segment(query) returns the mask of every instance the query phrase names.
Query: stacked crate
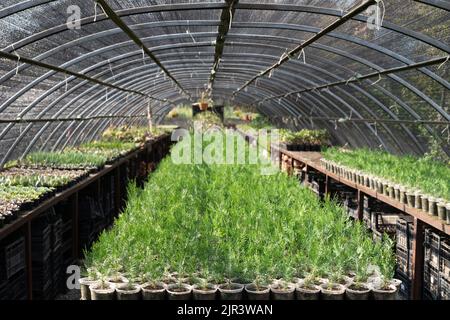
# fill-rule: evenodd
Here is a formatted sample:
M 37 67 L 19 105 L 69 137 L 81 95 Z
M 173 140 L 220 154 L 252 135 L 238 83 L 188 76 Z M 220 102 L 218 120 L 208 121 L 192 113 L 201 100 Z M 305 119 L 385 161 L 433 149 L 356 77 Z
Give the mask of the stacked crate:
M 397 219 L 407 217 L 401 211 L 373 198 L 369 197 L 364 197 L 363 220 L 367 227 L 373 231 L 374 240 L 380 240 L 383 234 L 387 233 L 386 234 L 393 238 L 395 237 L 396 233 Z
M 396 277 L 403 282 L 400 288 L 400 295 L 407 299 L 411 298 L 412 268 L 413 251 L 414 231 L 414 225 L 412 217 L 405 217 L 397 219 L 396 238 L 396 261 L 397 259 Z
M 439 234 L 431 229 L 425 229 L 425 250 L 424 273 L 424 299 L 441 300 L 450 300 L 450 242 L 448 237 Z
M 52 227 L 49 221 L 49 217 L 45 215 L 40 218 L 35 220 L 32 225 L 32 249 L 31 247 L 32 254 L 33 276 L 33 297 L 36 299 L 51 299 L 53 295 L 52 266 Z
M 32 223 L 32 249 L 33 281 L 33 296 L 35 299 L 46 300 L 53 299 L 61 290 L 62 285 L 63 267 L 62 244 L 63 222 L 61 215 L 57 214 L 53 207 Z
M 5 239 L 0 242 L 0 300 L 24 300 L 28 297 L 26 291 L 27 285 L 25 253 L 25 237 L 21 236 L 12 236 Z

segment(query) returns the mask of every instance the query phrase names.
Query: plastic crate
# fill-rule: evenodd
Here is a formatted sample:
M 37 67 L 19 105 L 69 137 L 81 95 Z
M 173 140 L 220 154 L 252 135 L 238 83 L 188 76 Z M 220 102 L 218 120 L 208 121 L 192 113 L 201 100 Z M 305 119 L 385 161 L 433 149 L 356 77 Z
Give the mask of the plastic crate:
M 425 261 L 431 265 L 436 269 L 440 269 L 441 265 L 441 247 L 445 240 L 445 237 L 441 236 L 430 229 L 425 229 L 425 239 L 424 243 L 425 249 Z M 448 246 L 445 247 L 448 249 Z
M 25 257 L 25 242 L 24 237 L 21 237 L 16 240 L 10 243 L 4 247 L 5 269 L 6 279 L 9 279 L 16 274 L 21 271 L 25 269 L 26 264 Z
M 440 259 L 440 270 L 443 277 L 448 281 L 450 281 L 450 242 L 446 241 L 445 241 L 441 244 Z
M 423 290 L 425 291 L 425 295 L 429 296 L 432 300 L 438 300 L 440 295 L 440 279 L 441 281 L 440 275 L 438 270 L 428 263 L 425 263 L 424 267 Z
M 414 225 L 412 219 L 409 217 L 402 217 L 404 218 L 400 218 L 397 220 L 396 231 L 396 247 L 405 251 L 408 251 L 412 249 L 413 243 L 414 237 L 413 239 L 414 233 Z
M 403 299 L 407 300 L 411 299 L 411 293 L 412 295 L 411 286 L 411 279 L 410 279 L 402 274 L 397 272 L 395 276 L 395 278 L 396 278 L 402 281 L 402 282 L 399 288 L 399 292 L 398 293 L 400 298 Z
M 398 247 L 397 246 L 396 253 L 397 269 L 396 269 L 398 274 L 399 274 L 404 278 L 410 279 L 412 276 L 412 251 L 410 250 L 404 250 Z
M 27 279 L 25 271 L 22 271 L 13 276 L 8 282 L 7 289 L 9 293 L 9 300 L 25 300 L 28 298 L 27 291 Z

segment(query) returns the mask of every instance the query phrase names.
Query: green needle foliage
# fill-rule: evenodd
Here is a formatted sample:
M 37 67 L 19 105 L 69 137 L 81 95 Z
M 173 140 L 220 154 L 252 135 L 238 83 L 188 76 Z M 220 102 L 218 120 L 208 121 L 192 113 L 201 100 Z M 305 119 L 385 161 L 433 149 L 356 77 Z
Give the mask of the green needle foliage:
M 330 148 L 323 153 L 324 158 L 335 162 L 347 167 L 357 169 L 370 174 L 380 177 L 409 188 L 417 188 L 426 194 L 442 198 L 450 202 L 450 166 L 444 163 L 425 158 L 419 158 L 412 156 L 396 156 L 385 152 L 366 149 L 344 150 L 337 148 Z
M 65 169 L 80 168 L 94 168 L 102 166 L 107 161 L 107 157 L 97 154 L 83 153 L 78 151 L 68 150 L 69 151 L 55 152 L 35 152 L 28 155 L 22 160 L 19 161 L 18 164 L 25 167 L 38 167 L 61 168 Z
M 272 279 L 281 277 L 287 280 L 308 275 L 311 280 L 321 276 L 338 279 L 356 268 L 362 281 L 367 279 L 369 265 L 376 265 L 385 270 L 386 279 L 392 279 L 395 262 L 384 254 L 386 245 L 372 243 L 369 235 L 362 224 L 350 221 L 344 210 L 330 199 L 321 203 L 310 190 L 299 186 L 296 179 L 280 172 L 266 176 L 261 174 L 260 165 L 212 165 L 202 164 L 174 165 L 168 157 L 160 165 L 142 191 L 132 184 L 129 188 L 129 200 L 126 208 L 111 230 L 103 232 L 90 251 L 86 253 L 86 268 L 108 276 L 119 271 L 155 281 L 164 279 L 168 272 L 176 272 L 180 275 L 203 278 L 223 282 L 235 279 L 245 282 L 255 281 L 258 285 L 267 283 Z

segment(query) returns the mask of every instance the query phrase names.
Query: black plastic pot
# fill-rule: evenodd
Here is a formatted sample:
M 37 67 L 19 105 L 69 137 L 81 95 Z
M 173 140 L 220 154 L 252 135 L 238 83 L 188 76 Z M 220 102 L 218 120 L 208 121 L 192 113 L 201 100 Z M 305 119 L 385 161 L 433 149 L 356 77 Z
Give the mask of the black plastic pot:
M 294 284 L 288 284 L 284 286 L 282 286 L 279 284 L 275 284 L 270 287 L 273 301 L 274 300 L 295 300 L 295 292 L 296 288 Z
M 450 204 L 447 204 L 446 207 L 446 224 L 450 224 Z
M 141 287 L 137 285 L 131 284 L 121 284 L 123 285 L 119 285 L 116 287 L 116 291 L 117 299 L 120 300 L 141 300 Z
M 129 282 L 129 280 L 122 276 L 117 276 L 119 277 L 110 277 L 107 279 L 107 283 L 111 284 L 112 288 L 113 286 L 114 288 L 124 284 L 128 284 Z
M 423 195 L 421 199 L 422 201 L 422 211 L 427 212 L 429 211 L 429 206 L 428 197 L 424 195 Z
M 428 198 L 429 205 L 429 209 L 428 211 L 429 215 L 436 216 L 437 216 L 438 212 L 437 211 L 437 203 L 435 198 L 431 197 Z
M 347 287 L 345 296 L 347 300 L 368 300 L 370 297 L 371 289 L 369 285 L 362 283 L 354 283 Z
M 247 295 L 247 299 L 250 300 L 269 300 L 270 298 L 270 287 L 268 286 L 261 285 L 257 287 L 256 285 L 252 283 L 245 286 L 245 291 Z
M 221 300 L 242 300 L 243 295 L 244 285 L 243 284 L 235 283 L 228 283 L 224 284 L 221 284 L 218 286 L 219 296 Z
M 407 205 L 412 208 L 414 208 L 415 204 L 415 194 L 410 192 L 406 193 L 406 195 Z
M 90 286 L 91 301 L 92 300 L 114 300 L 116 297 L 115 287 L 108 283 L 107 282 L 102 284 L 103 283 L 98 282 Z
M 312 284 L 308 285 L 300 284 L 296 287 L 296 296 L 298 300 L 319 300 L 321 291 L 320 287 Z
M 419 209 L 419 210 L 422 209 L 422 196 L 418 193 L 416 193 L 415 196 L 415 201 L 414 208 Z
M 167 291 L 168 299 L 171 300 L 187 300 L 191 299 L 192 287 L 186 284 L 180 284 L 176 283 L 178 284 L 171 284 L 167 286 Z
M 321 290 L 321 295 L 323 300 L 344 300 L 346 288 L 344 285 L 339 284 L 335 284 L 327 283 L 329 284 L 324 284 L 320 286 Z
M 91 300 L 91 297 L 90 286 L 96 284 L 98 281 L 85 277 L 79 279 L 80 289 L 81 296 L 81 300 Z
M 397 293 L 398 289 L 395 285 L 391 284 L 386 288 L 372 288 L 373 298 L 376 300 L 396 300 L 397 298 Z
M 437 210 L 439 219 L 443 220 L 441 221 L 446 221 L 447 214 L 446 210 L 446 206 L 445 203 L 438 203 L 437 206 Z
M 215 300 L 216 298 L 217 287 L 216 286 L 211 284 L 207 284 L 206 287 L 202 287 L 199 285 L 195 285 L 192 287 L 192 291 L 194 300 Z
M 407 203 L 407 199 L 406 192 L 404 189 L 400 189 L 400 201 L 402 204 L 406 204 Z
M 161 282 L 153 284 L 154 283 L 145 283 L 141 285 L 142 292 L 142 296 L 143 300 L 164 300 L 166 296 L 166 285 Z

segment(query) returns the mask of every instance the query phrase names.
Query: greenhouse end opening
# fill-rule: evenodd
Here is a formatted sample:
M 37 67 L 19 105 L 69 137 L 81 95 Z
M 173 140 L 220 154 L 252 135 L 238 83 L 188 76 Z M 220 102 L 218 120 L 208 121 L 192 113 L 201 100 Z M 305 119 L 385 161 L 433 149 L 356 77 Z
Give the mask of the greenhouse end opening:
M 371 301 L 377 309 L 382 300 L 416 300 L 450 301 L 450 2 L 437 0 L 195 0 L 78 0 L 2 0 L 0 8 L 0 301 L 71 300 L 85 307 L 97 300 L 113 300 L 112 305 L 122 308 L 125 300 L 140 301 L 148 313 L 158 309 L 177 318 L 279 317 L 291 307 L 296 314 L 313 301 L 337 314 L 337 306 L 356 305 L 355 300 Z

